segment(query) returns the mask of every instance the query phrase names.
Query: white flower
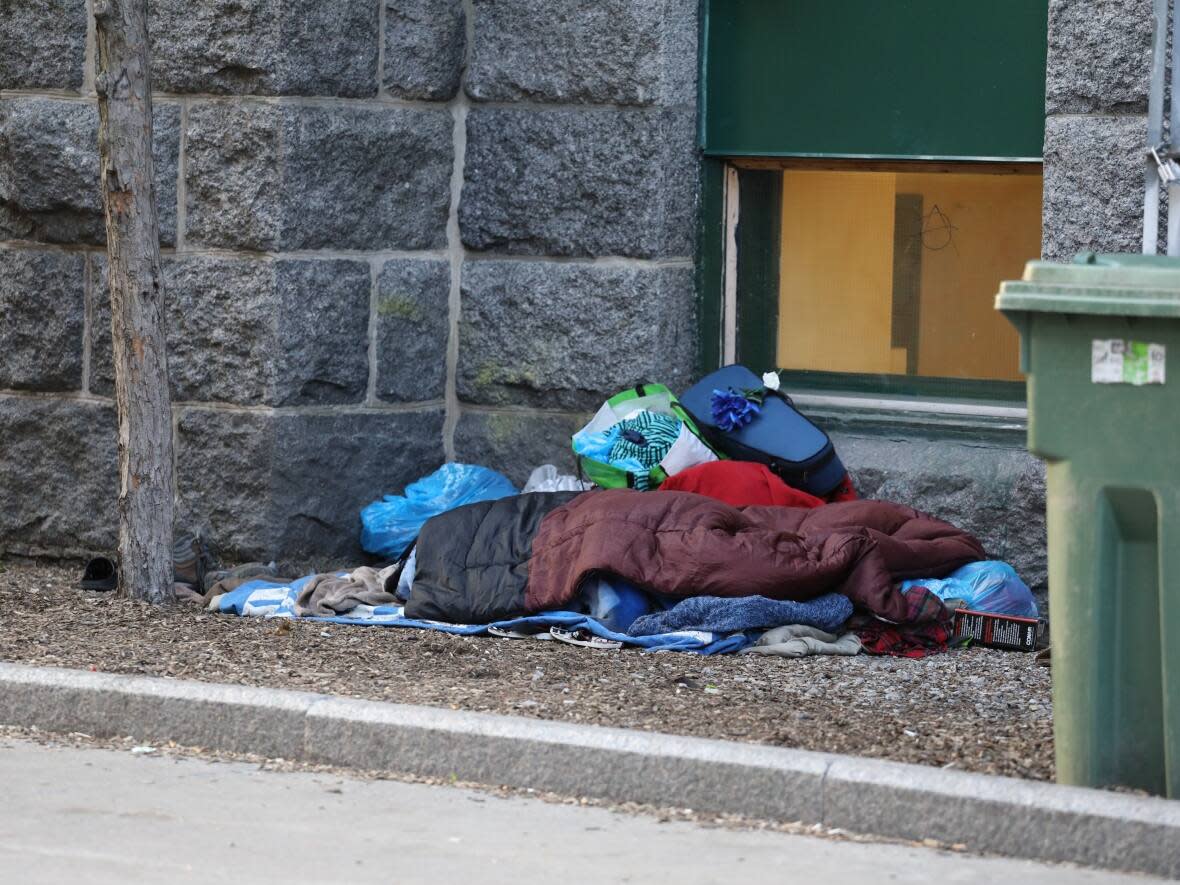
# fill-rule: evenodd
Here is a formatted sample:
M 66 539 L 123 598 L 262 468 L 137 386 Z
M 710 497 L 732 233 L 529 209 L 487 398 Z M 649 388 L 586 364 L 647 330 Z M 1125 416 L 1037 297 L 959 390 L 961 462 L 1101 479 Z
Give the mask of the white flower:
M 763 374 L 762 378 L 762 382 L 765 388 L 776 392 L 780 387 L 780 380 L 779 375 L 775 372 L 768 372 Z

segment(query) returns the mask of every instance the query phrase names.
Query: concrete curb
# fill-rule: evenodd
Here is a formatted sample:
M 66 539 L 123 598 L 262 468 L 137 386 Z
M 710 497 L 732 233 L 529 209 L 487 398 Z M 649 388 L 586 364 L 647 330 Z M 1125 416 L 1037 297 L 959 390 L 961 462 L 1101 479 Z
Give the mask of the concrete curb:
M 340 698 L 318 694 L 0 663 L 0 723 L 64 733 L 78 731 L 101 737 L 131 735 L 143 741 L 163 741 L 333 765 L 379 769 L 596 797 L 808 823 L 894 838 L 962 843 L 977 851 L 1180 878 L 1180 802 L 1053 785 L 846 756 L 592 726 Z

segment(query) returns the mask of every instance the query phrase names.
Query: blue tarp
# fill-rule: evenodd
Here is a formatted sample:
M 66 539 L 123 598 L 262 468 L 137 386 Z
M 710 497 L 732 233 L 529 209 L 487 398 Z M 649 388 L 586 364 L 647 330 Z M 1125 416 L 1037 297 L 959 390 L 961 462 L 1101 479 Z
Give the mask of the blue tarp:
M 638 637 L 612 631 L 596 620 L 583 613 L 567 611 L 554 611 L 481 625 L 467 625 L 406 618 L 401 605 L 357 606 L 347 615 L 328 617 L 295 615 L 295 602 L 302 588 L 312 576 L 307 576 L 290 583 L 280 583 L 264 580 L 251 581 L 215 599 L 214 610 L 224 614 L 271 618 L 291 618 L 340 624 L 419 628 L 460 635 L 483 635 L 492 627 L 507 629 L 536 629 L 540 627 L 560 626 L 566 629 L 582 628 L 598 636 L 651 651 L 680 651 L 708 655 L 738 651 L 752 644 L 757 633 L 741 633 L 725 634 L 688 630 Z

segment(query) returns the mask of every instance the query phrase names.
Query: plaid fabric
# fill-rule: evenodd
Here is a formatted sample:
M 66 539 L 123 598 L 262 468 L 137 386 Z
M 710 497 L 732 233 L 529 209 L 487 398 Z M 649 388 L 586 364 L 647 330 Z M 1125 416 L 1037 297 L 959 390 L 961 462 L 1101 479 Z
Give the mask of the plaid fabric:
M 894 624 L 867 614 L 857 614 L 850 622 L 850 627 L 861 640 L 865 653 L 911 658 L 919 658 L 948 651 L 953 637 L 953 614 L 936 595 L 924 587 L 916 586 L 905 593 L 907 616 L 905 622 Z
M 883 655 L 911 658 L 919 658 L 944 652 L 949 649 L 952 636 L 952 626 L 941 624 L 928 624 L 910 628 L 903 628 L 883 623 L 863 628 L 855 632 L 861 641 L 864 652 L 868 654 Z

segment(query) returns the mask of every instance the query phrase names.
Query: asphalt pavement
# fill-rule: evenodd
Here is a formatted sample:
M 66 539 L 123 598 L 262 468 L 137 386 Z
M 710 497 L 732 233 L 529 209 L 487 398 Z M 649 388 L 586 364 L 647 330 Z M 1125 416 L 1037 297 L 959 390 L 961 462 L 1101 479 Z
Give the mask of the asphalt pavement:
M 862 843 L 760 830 L 709 827 L 611 811 L 451 787 L 353 778 L 327 773 L 263 770 L 252 764 L 117 750 L 65 747 L 11 740 L 0 743 L 0 881 L 33 885 L 40 883 L 393 883 L 664 883 L 800 882 L 815 885 L 862 882 L 954 883 L 1145 883 L 1146 877 L 959 854 L 895 844 Z

